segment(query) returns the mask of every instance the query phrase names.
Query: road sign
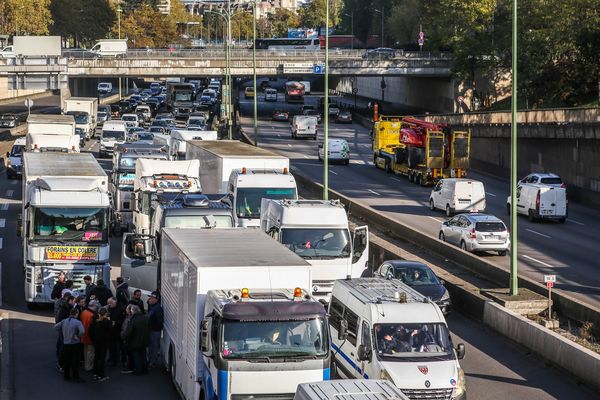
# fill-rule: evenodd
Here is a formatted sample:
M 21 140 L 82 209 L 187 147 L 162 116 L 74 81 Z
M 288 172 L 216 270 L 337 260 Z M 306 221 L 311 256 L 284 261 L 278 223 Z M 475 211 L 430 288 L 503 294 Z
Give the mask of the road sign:
M 424 39 L 420 38 L 419 37 L 418 42 L 419 46 L 423 46 L 424 42 Z
M 457 100 L 459 103 L 463 103 L 464 102 L 464 98 L 463 96 L 459 96 L 458 95 Z
M 544 275 L 544 282 L 547 283 L 552 282 L 550 283 L 555 283 L 556 281 L 556 275 Z
M 34 103 L 32 99 L 28 98 L 24 101 L 24 105 L 28 108 L 28 112 L 29 114 Z
M 549 288 L 552 288 L 554 286 L 554 282 L 546 282 L 546 286 Z
M 324 74 L 325 72 L 325 65 L 314 65 L 313 68 L 313 73 L 316 74 Z
M 359 93 L 358 92 L 358 88 L 357 87 L 353 87 L 352 89 L 352 93 L 355 94 Z
M 422 32 L 419 32 L 419 39 L 424 39 L 424 32 L 420 31 Z

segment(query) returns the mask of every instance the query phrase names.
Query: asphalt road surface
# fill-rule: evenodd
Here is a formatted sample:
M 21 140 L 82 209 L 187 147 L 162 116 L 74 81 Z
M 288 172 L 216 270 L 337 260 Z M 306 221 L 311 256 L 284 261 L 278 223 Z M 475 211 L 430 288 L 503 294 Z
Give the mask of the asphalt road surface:
M 518 235 L 519 273 L 541 283 L 545 274 L 557 274 L 557 282 L 555 288 L 593 306 L 600 307 L 600 284 L 598 238 L 590 233 L 600 230 L 600 212 L 576 203 L 569 203 L 569 217 L 564 225 L 551 222 L 531 223 L 523 216 L 518 219 Z M 340 125 L 330 122 L 329 138 L 345 138 L 350 145 L 351 155 L 350 165 L 331 165 L 329 169 L 329 184 L 331 188 L 370 206 L 392 218 L 437 238 L 441 224 L 446 218 L 442 211 L 430 211 L 428 203 L 431 188 L 423 187 L 410 183 L 405 176 L 387 174 L 383 171 L 375 168 L 372 161 L 371 138 L 367 129 L 359 124 Z M 323 128 L 319 132 L 319 140 L 292 140 L 288 123 L 259 120 L 259 145 L 275 150 L 289 157 L 292 164 L 316 182 L 323 182 L 323 164 L 317 158 L 317 142 L 323 140 Z M 499 179 L 469 171 L 469 177 L 483 182 L 486 190 L 486 212 L 498 216 L 509 226 L 509 218 L 506 211 L 506 200 L 509 193 L 509 183 Z M 285 104 L 281 95 L 278 103 L 258 102 L 262 112 L 278 109 L 296 110 L 301 106 Z M 509 269 L 509 256 L 502 257 L 492 253 L 486 253 L 483 257 L 507 270 Z M 241 98 L 242 115 L 252 116 L 252 100 L 246 100 Z M 245 131 L 252 133 L 252 120 L 245 118 Z M 316 104 L 316 96 L 308 96 L 307 103 Z

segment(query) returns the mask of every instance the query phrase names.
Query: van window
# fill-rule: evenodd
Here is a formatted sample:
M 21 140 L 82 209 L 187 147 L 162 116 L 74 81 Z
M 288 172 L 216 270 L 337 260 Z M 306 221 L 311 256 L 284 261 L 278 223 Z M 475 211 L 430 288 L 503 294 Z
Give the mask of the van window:
M 541 178 L 540 183 L 543 184 L 558 184 L 558 185 L 562 184 L 562 181 L 560 177 L 547 177 L 545 178 Z
M 330 304 L 329 311 L 330 314 L 329 321 L 333 328 L 339 331 L 340 325 L 340 321 L 343 316 L 344 307 L 342 303 L 336 298 L 332 297 L 332 300 Z
M 345 309 L 344 318 L 348 324 L 348 340 L 352 345 L 356 346 L 357 342 L 358 322 L 358 315 L 353 312 L 347 308 Z

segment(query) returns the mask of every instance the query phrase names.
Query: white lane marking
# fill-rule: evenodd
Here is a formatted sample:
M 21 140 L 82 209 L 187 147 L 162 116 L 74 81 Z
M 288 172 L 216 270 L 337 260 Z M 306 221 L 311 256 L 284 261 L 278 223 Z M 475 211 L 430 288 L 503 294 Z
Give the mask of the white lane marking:
M 290 147 L 292 147 L 292 145 L 290 143 L 286 144 Z
M 370 189 L 368 189 L 366 190 L 378 196 L 382 196 L 380 194 Z
M 302 156 L 307 159 L 310 158 L 309 156 L 305 155 Z
M 546 238 L 551 239 L 552 237 L 548 235 L 538 232 L 534 230 L 532 230 L 528 228 L 524 229 L 529 232 L 533 233 Z
M 427 218 L 431 219 L 439 223 L 441 222 L 445 222 L 444 221 L 439 219 L 435 217 L 427 216 Z
M 401 180 L 397 178 L 391 177 L 391 179 L 399 182 L 403 182 Z
M 3 240 L 4 239 L 0 238 L 0 249 L 2 249 L 3 245 Z
M 338 175 L 339 174 L 332 170 L 329 170 L 329 174 L 330 173 L 334 175 Z
M 550 268 L 554 268 L 553 266 L 535 258 L 531 257 L 527 255 L 523 255 L 521 256 L 530 260 L 538 263 Z
M 369 148 L 373 145 L 370 144 L 360 144 L 363 146 Z
M 7 190 L 6 192 L 6 196 L 8 197 L 12 197 L 14 193 L 14 190 Z
M 1 210 L 5 211 L 9 209 L 9 204 L 7 203 L 5 203 L 1 205 L 0 208 Z
M 488 192 L 485 193 L 488 195 L 494 197 L 496 197 L 496 195 L 492 193 Z
M 585 226 L 585 224 L 578 221 L 574 220 L 570 218 L 568 218 L 568 221 L 574 223 L 578 225 Z
M 0 218 L 0 228 L 4 228 L 6 224 L 6 219 L 4 218 Z

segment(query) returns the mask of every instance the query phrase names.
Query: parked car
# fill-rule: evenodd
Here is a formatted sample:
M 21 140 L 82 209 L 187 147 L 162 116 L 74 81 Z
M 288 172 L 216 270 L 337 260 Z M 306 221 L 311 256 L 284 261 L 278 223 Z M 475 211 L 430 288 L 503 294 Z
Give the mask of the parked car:
M 386 279 L 398 279 L 412 287 L 423 295 L 431 298 L 440 308 L 445 315 L 449 313 L 451 305 L 450 295 L 444 285 L 444 281 L 439 279 L 433 271 L 426 265 L 418 261 L 402 260 L 390 260 L 384 262 L 374 273 L 375 276 L 380 276 Z
M 347 141 L 344 139 L 328 139 L 328 160 L 332 162 L 338 161 L 348 166 L 350 159 L 349 146 Z M 319 161 L 324 160 L 324 144 L 319 142 L 318 149 L 318 157 Z
M 21 124 L 25 121 L 26 117 L 24 114 L 7 113 L 5 114 L 0 115 L 0 127 L 5 128 L 13 128 Z
M 340 111 L 337 115 L 335 119 L 336 124 L 337 123 L 351 123 L 353 122 L 352 113 L 349 111 Z
M 367 50 L 362 56 L 363 59 L 393 59 L 395 56 L 395 50 L 391 48 L 387 48 L 379 47 L 381 48 L 370 49 L 372 50 Z
M 445 210 L 446 216 L 449 217 L 458 212 L 484 212 L 486 207 L 486 198 L 484 186 L 482 182 L 470 179 L 458 178 L 448 178 L 439 180 L 433 188 L 430 195 L 429 200 L 430 209 L 433 211 L 437 209 Z
M 510 242 L 508 230 L 504 223 L 497 217 L 489 214 L 475 213 L 460 214 L 442 223 L 439 233 L 439 239 L 455 245 L 460 246 L 463 250 L 471 252 L 484 251 L 495 251 L 501 256 L 505 256 L 510 247 Z
M 519 181 L 519 184 L 523 183 L 540 184 L 556 187 L 566 188 L 566 184 L 562 180 L 560 176 L 553 173 L 533 173 L 528 175 L 524 178 Z
M 272 116 L 272 120 L 275 121 L 283 121 L 288 122 L 289 120 L 289 113 L 285 111 L 277 110 L 273 112 Z

